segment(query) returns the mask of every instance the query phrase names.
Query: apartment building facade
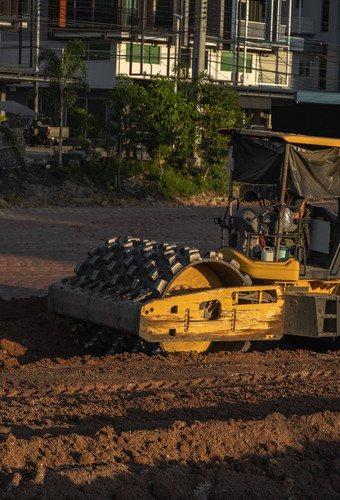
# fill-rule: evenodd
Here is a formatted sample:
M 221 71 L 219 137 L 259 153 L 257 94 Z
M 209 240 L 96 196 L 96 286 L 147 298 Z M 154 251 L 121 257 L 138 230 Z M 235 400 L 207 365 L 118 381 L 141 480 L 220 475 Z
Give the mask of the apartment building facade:
M 18 0 L 5 0 L 0 3 L 0 49 L 2 45 L 2 38 L 6 37 L 10 33 L 16 33 L 16 38 L 20 37 L 23 29 L 27 28 L 29 19 L 22 13 L 21 5 Z M 6 66 L 0 69 L 0 100 L 5 100 L 7 87 L 8 85 L 22 81 L 22 75 L 18 74 L 17 66 L 13 72 L 11 68 Z
M 288 130 L 292 122 L 291 117 L 294 116 L 293 132 L 303 132 L 315 135 L 325 135 L 339 137 L 338 120 L 340 109 L 340 6 L 339 0 L 292 0 L 291 33 L 292 64 L 291 73 L 291 85 L 295 93 L 294 102 L 287 108 L 282 107 L 272 110 L 276 120 L 273 125 Z
M 296 35 L 302 42 L 301 52 L 294 58 L 292 71 L 294 80 L 293 85 L 296 90 L 311 91 L 325 91 L 335 93 L 340 92 L 340 6 L 338 0 L 325 0 L 310 2 L 303 0 L 295 0 L 293 4 L 292 15 L 292 33 Z
M 0 72 L 8 68 L 39 73 L 37 58 L 42 47 L 49 47 L 61 52 L 68 40 L 76 38 L 82 39 L 86 45 L 86 60 L 88 67 L 88 82 L 92 92 L 82 100 L 82 104 L 88 112 L 105 112 L 105 96 L 116 83 L 117 75 L 125 74 L 137 80 L 146 82 L 158 74 L 175 79 L 180 71 L 186 73 L 189 78 L 203 69 L 218 84 L 234 88 L 240 93 L 240 105 L 248 111 L 250 120 L 257 124 L 271 125 L 272 111 L 295 103 L 296 91 L 313 90 L 318 86 L 321 92 L 338 92 L 339 59 L 338 55 L 339 35 L 335 23 L 338 13 L 337 0 L 318 0 L 311 2 L 304 0 L 71 0 L 11 0 L 17 3 L 18 12 L 27 19 L 27 27 L 14 32 L 3 33 L 0 54 Z M 14 99 L 26 103 L 31 83 L 23 81 L 20 85 L 7 85 L 7 99 Z M 336 16 L 332 15 L 336 5 Z

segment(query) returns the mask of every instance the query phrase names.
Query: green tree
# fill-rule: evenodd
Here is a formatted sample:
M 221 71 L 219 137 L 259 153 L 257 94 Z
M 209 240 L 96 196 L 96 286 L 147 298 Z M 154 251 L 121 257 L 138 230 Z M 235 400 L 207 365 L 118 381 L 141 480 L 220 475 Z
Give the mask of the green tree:
M 83 108 L 73 108 L 69 113 L 74 120 L 76 124 L 74 128 L 75 135 L 80 138 L 86 138 L 89 132 L 93 131 L 96 125 L 96 121 L 94 115 L 86 112 Z
M 132 155 L 136 156 L 137 149 L 143 142 L 143 136 L 145 132 L 145 125 L 148 114 L 148 103 L 147 92 L 145 88 L 135 83 L 128 77 L 124 75 L 119 75 L 117 85 L 110 91 L 107 103 L 110 109 L 110 121 L 108 125 L 109 133 L 111 137 L 116 137 L 119 155 L 118 180 L 118 187 L 120 187 L 120 181 L 121 167 L 123 154 L 128 157 Z
M 219 86 L 214 83 L 207 77 L 203 75 L 193 85 L 193 90 L 192 94 L 199 111 L 197 151 L 203 161 L 205 169 L 203 177 L 204 181 L 207 176 L 212 165 L 217 165 L 222 163 L 228 155 L 228 137 L 217 133 L 218 128 L 229 128 L 240 127 L 244 122 L 245 117 L 244 113 L 238 104 L 238 95 L 234 90 Z
M 120 76 L 118 83 L 111 91 L 108 103 L 111 111 L 110 134 L 117 139 L 120 159 L 118 171 L 118 186 L 120 182 L 120 172 L 123 152 L 128 158 L 141 145 L 145 147 L 150 157 L 158 161 L 160 179 L 168 184 L 175 181 L 176 169 L 181 169 L 181 178 L 189 183 L 198 185 L 206 180 L 208 174 L 213 186 L 218 186 L 225 174 L 223 163 L 228 153 L 228 138 L 217 133 L 217 128 L 241 126 L 244 116 L 237 102 L 238 97 L 235 92 L 217 85 L 204 76 L 193 82 L 187 78 L 181 78 L 176 93 L 173 81 L 159 76 L 146 88 L 134 82 L 126 76 Z M 187 164 L 187 159 L 194 156 L 194 150 L 200 156 L 205 170 L 202 175 L 202 170 Z M 167 175 L 163 177 L 164 165 L 168 165 Z
M 135 83 L 128 77 L 124 75 L 119 75 L 117 85 L 110 91 L 107 103 L 111 111 L 110 122 L 110 132 L 118 140 L 118 147 L 119 151 L 123 152 L 128 156 L 135 153 L 143 138 L 143 134 L 145 129 L 145 121 L 147 114 L 147 106 L 148 104 L 147 93 L 144 87 Z
M 194 103 L 189 100 L 180 93 L 174 91 L 174 84 L 171 80 L 161 77 L 157 77 L 151 84 L 149 88 L 149 115 L 147 133 L 145 136 L 145 145 L 149 154 L 153 159 L 157 156 L 162 177 L 163 171 L 163 162 L 171 159 L 175 160 L 181 164 L 192 154 L 195 142 L 197 112 Z
M 87 88 L 85 80 L 87 73 L 87 67 L 84 58 L 86 49 L 84 43 L 79 40 L 70 40 L 62 51 L 60 56 L 57 51 L 50 49 L 44 49 L 40 51 L 39 61 L 42 67 L 43 74 L 49 79 L 49 85 L 50 89 L 54 94 L 58 103 L 59 113 L 59 130 L 58 165 L 62 166 L 62 133 L 64 112 L 66 108 L 71 107 L 76 103 L 79 91 Z

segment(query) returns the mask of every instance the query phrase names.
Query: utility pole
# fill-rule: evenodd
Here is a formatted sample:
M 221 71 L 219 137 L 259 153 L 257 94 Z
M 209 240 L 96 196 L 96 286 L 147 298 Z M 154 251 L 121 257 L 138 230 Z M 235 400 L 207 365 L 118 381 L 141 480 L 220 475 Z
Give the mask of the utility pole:
M 175 54 L 175 63 L 174 72 L 175 76 L 174 85 L 174 92 L 176 93 L 177 91 L 179 75 L 180 75 L 180 49 L 181 45 L 180 36 L 182 17 L 181 15 L 174 13 L 173 16 L 175 18 L 176 22 L 176 33 Z
M 196 0 L 195 13 L 194 36 L 193 58 L 192 65 L 192 79 L 194 80 L 204 71 L 205 67 L 205 47 L 206 43 L 207 21 L 207 0 Z
M 233 59 L 235 60 L 236 59 L 233 70 L 234 69 L 233 73 L 234 77 L 234 82 L 236 86 L 238 85 L 239 75 L 239 69 L 240 53 L 240 49 L 241 27 L 241 0 L 238 0 L 237 5 L 237 11 L 236 18 L 237 22 L 236 39 L 236 58 Z
M 35 50 L 35 70 L 36 76 L 37 76 L 39 69 L 39 59 L 40 37 L 40 0 L 36 0 L 36 20 L 35 18 L 36 24 L 35 41 L 36 45 Z M 34 111 L 38 113 L 39 111 L 39 91 L 38 84 L 37 80 L 35 80 L 34 85 L 35 94 L 34 105 Z

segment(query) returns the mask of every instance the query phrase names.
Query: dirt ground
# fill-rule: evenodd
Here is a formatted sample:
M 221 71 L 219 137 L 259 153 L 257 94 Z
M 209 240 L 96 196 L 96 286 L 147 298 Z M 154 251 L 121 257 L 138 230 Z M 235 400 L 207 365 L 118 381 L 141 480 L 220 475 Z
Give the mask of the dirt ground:
M 72 321 L 47 313 L 46 286 L 54 279 L 71 273 L 74 265 L 85 257 L 86 251 L 108 237 L 127 234 L 194 245 L 205 249 L 218 247 L 219 233 L 211 218 L 223 215 L 222 207 L 124 207 L 108 209 L 0 209 L 0 315 L 0 499 L 183 499 L 203 500 L 226 499 L 340 499 L 340 351 L 330 347 L 319 349 L 312 345 L 297 349 L 286 339 L 278 343 L 255 343 L 248 353 L 183 354 L 166 357 L 127 353 L 96 357 L 81 350 L 72 340 Z

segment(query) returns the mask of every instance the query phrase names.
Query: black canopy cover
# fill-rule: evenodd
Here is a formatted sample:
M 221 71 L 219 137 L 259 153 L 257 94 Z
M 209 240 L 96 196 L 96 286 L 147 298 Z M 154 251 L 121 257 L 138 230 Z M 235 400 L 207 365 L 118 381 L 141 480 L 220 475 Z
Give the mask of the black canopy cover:
M 304 197 L 319 198 L 340 197 L 340 152 L 338 148 L 327 148 L 315 150 L 309 150 L 290 144 L 287 185 L 293 193 Z M 234 159 L 233 166 L 233 180 L 256 184 L 280 184 L 285 148 L 285 143 L 277 140 L 267 140 L 245 136 L 238 134 L 232 134 L 230 143 L 233 147 L 232 155 Z

